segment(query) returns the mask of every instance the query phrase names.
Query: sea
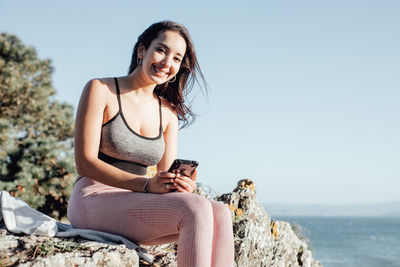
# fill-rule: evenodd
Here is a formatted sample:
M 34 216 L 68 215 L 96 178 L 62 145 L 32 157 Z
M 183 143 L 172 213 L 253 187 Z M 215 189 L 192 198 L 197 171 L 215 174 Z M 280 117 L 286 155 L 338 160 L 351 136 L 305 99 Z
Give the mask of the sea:
M 313 258 L 319 261 L 326 267 L 400 267 L 400 217 L 310 217 L 278 216 L 271 219 L 287 221 L 294 225 L 299 226 L 299 231 L 301 235 L 308 239 L 313 254 Z

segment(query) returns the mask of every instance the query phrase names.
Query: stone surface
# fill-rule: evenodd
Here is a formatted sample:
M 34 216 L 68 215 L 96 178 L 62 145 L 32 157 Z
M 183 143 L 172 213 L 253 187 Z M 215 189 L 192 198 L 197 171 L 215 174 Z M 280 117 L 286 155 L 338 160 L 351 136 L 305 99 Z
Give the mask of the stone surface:
M 131 266 L 139 266 L 139 259 L 137 253 L 133 250 L 129 250 L 123 245 L 110 245 L 94 242 L 72 239 L 74 238 L 65 239 L 36 236 L 15 235 L 8 232 L 2 227 L 0 234 L 0 266 L 13 266 L 17 265 L 23 267 L 62 266 Z
M 258 202 L 256 198 L 256 189 L 254 183 L 249 179 L 239 181 L 233 192 L 215 197 L 216 200 L 226 203 L 231 210 L 233 223 L 235 247 L 235 267 L 257 267 L 261 266 L 270 267 L 304 266 L 309 267 L 319 267 L 323 265 L 314 260 L 305 240 L 297 236 L 288 222 L 280 221 L 273 221 L 262 206 Z M 149 266 L 146 262 L 140 261 L 135 251 L 127 249 L 124 245 L 116 246 L 93 242 L 81 241 L 73 239 L 65 239 L 42 237 L 13 235 L 6 231 L 0 228 L 0 266 L 10 266 L 14 265 L 23 266 Z M 167 267 L 177 267 L 177 243 L 155 246 L 140 246 L 154 257 L 154 262 L 152 266 Z M 195 193 L 199 194 L 211 199 L 212 197 L 199 188 Z
M 314 260 L 306 242 L 300 239 L 292 229 L 289 223 L 278 221 L 272 221 L 270 217 L 262 206 L 258 202 L 256 198 L 256 189 L 254 183 L 250 180 L 246 179 L 238 182 L 237 187 L 230 193 L 217 197 L 217 199 L 229 205 L 232 212 L 235 240 L 235 258 L 236 266 L 268 266 L 272 267 L 279 266 L 302 266 L 313 267 L 322 266 L 322 264 Z
M 250 180 L 247 179 L 239 181 L 237 187 L 230 193 L 215 197 L 216 200 L 226 203 L 231 210 L 233 223 L 235 248 L 235 267 L 286 267 L 291 266 L 319 267 L 323 265 L 312 258 L 312 253 L 308 248 L 307 242 L 298 237 L 288 222 L 280 221 L 273 221 L 262 206 L 258 202 L 256 198 L 256 189 L 254 183 Z M 173 243 L 169 245 L 155 246 L 143 246 L 147 251 L 155 257 L 154 262 L 159 266 L 165 267 L 169 266 L 173 267 L 177 266 L 176 262 L 177 250 L 176 252 L 177 244 Z M 197 194 L 210 198 L 210 196 L 200 189 L 198 189 Z

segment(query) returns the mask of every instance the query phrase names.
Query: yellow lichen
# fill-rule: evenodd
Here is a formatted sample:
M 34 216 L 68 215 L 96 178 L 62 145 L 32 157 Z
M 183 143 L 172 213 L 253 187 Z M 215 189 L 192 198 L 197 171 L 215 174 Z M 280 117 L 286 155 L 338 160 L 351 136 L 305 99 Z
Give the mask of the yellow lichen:
M 278 234 L 277 225 L 275 221 L 273 220 L 272 219 L 270 226 L 271 236 L 275 238 L 276 239 L 278 238 Z
M 235 211 L 235 208 L 232 204 L 228 204 L 228 208 L 232 211 Z
M 241 180 L 238 185 L 241 188 L 251 188 L 249 189 L 255 190 L 255 186 L 253 182 L 249 179 L 244 179 L 246 180 Z
M 235 215 L 238 217 L 242 216 L 243 212 L 244 211 L 240 208 L 239 208 L 235 210 Z
M 246 187 L 251 189 L 254 190 L 255 190 L 255 186 L 254 183 L 253 183 L 246 185 Z

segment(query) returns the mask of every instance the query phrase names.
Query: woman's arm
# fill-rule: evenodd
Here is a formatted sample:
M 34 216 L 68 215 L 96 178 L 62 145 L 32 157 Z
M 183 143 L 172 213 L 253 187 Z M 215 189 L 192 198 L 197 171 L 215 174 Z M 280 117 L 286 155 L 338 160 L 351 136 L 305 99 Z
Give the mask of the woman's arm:
M 157 165 L 157 171 L 167 171 L 173 162 L 177 158 L 178 142 L 178 119 L 176 113 L 172 111 L 170 107 L 168 107 L 167 112 L 164 112 L 168 115 L 167 118 L 167 125 L 165 130 L 163 134 L 164 135 L 165 149 L 164 154 L 161 160 Z
M 75 160 L 77 171 L 79 174 L 98 181 L 105 184 L 134 191 L 143 192 L 144 185 L 147 179 L 145 177 L 129 173 L 119 169 L 98 159 L 98 154 L 99 150 L 104 111 L 106 107 L 106 101 L 109 94 L 107 85 L 100 80 L 94 79 L 87 83 L 82 93 L 78 108 L 75 123 Z
M 178 143 L 178 119 L 176 113 L 172 109 L 172 107 L 168 106 L 168 122 L 165 132 L 164 130 L 165 151 L 163 157 L 157 166 L 158 173 L 155 178 L 169 175 L 173 175 L 170 173 L 166 173 L 166 172 L 177 157 Z M 196 184 L 197 176 L 197 171 L 195 171 L 191 177 L 184 177 L 177 173 L 172 181 L 174 183 L 170 189 L 175 189 L 180 192 L 186 192 L 191 193 L 197 188 Z M 157 179 L 152 180 L 149 186 L 152 186 L 153 182 L 156 183 Z
M 178 134 L 178 119 L 176 114 L 171 106 L 167 101 L 163 99 L 162 102 L 163 109 L 163 117 L 166 122 L 164 127 L 163 138 L 164 136 L 165 150 L 163 156 L 159 163 L 157 165 L 157 174 L 149 181 L 148 188 L 151 191 L 157 190 L 157 188 L 163 188 L 166 192 L 170 192 L 170 189 L 176 189 L 173 185 L 169 189 L 165 189 L 165 185 L 168 184 L 169 186 L 173 184 L 176 176 L 174 173 L 168 173 L 167 171 L 171 165 L 173 161 L 177 158 Z

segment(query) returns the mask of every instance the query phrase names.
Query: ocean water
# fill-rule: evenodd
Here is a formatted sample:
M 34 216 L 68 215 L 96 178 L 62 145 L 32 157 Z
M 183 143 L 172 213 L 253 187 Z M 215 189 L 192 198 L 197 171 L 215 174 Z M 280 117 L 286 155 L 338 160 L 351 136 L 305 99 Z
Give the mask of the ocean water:
M 318 260 L 326 267 L 400 267 L 400 218 L 378 217 L 295 217 L 271 216 L 275 220 L 283 220 L 291 223 L 300 225 L 302 234 L 310 240 L 311 245 L 314 258 Z

